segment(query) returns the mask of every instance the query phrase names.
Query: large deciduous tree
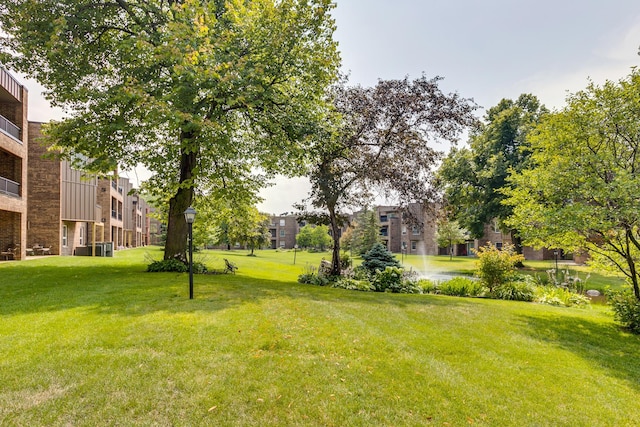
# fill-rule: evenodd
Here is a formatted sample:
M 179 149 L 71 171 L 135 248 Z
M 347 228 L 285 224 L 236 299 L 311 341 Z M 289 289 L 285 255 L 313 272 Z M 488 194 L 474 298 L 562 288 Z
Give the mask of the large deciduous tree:
M 500 191 L 507 183 L 507 178 L 511 169 L 520 170 L 526 163 L 529 153 L 525 143 L 527 134 L 547 111 L 532 94 L 523 94 L 515 101 L 503 98 L 495 107 L 488 109 L 483 125 L 471 135 L 468 148 L 453 149 L 444 161 L 439 172 L 449 210 L 461 226 L 469 231 L 473 238 L 482 238 L 484 231 L 484 226 L 495 219 L 501 224 L 511 213 L 511 207 L 503 204 L 504 196 Z M 511 229 L 511 236 L 517 251 L 521 252 L 517 230 Z
M 333 92 L 333 100 L 338 119 L 317 136 L 316 156 L 310 172 L 311 193 L 305 206 L 307 216 L 329 225 L 334 241 L 332 259 L 332 274 L 340 275 L 339 243 L 341 219 L 345 217 L 346 209 L 367 205 L 374 190 L 394 195 L 401 207 L 411 202 L 428 203 L 437 197 L 432 184 L 432 171 L 440 154 L 427 143 L 439 140 L 454 141 L 465 127 L 474 123 L 474 103 L 455 94 L 444 94 L 438 86 L 439 78 L 429 79 L 422 77 L 412 81 L 408 79 L 381 81 L 373 88 L 337 86 Z
M 244 184 L 262 180 L 252 173 L 257 170 L 284 172 L 301 169 L 307 152 L 302 144 L 322 117 L 325 88 L 335 80 L 339 60 L 333 36 L 332 0 L 7 0 L 0 3 L 0 24 L 4 35 L 0 40 L 0 62 L 35 78 L 44 85 L 49 101 L 68 110 L 68 118 L 50 125 L 45 131 L 63 153 L 76 152 L 91 159 L 82 165 L 89 170 L 106 172 L 120 165 L 124 170 L 140 164 L 155 173 L 153 188 L 168 202 L 168 231 L 164 258 L 185 253 L 187 228 L 182 213 L 193 201 L 196 192 L 224 188 L 230 193 L 253 191 Z
M 526 243 L 540 247 L 559 247 L 570 251 L 585 249 L 600 266 L 607 265 L 625 274 L 632 286 L 636 297 L 640 300 L 639 275 L 637 263 L 640 259 L 640 119 L 640 71 L 634 70 L 628 77 L 617 82 L 608 82 L 601 86 L 590 84 L 586 89 L 568 97 L 566 107 L 561 111 L 548 116 L 535 130 L 530 137 L 531 163 L 528 168 L 513 176 L 514 186 L 505 193 L 510 197 L 505 201 L 513 210 L 513 215 L 506 223 L 519 229 Z

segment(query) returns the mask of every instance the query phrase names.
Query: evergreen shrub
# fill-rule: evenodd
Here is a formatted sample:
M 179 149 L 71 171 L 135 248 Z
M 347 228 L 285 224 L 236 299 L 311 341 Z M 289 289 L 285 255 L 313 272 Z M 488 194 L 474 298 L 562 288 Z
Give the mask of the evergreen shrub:
M 362 257 L 364 260 L 361 266 L 366 269 L 372 277 L 375 275 L 376 271 L 384 271 L 388 267 L 394 267 L 399 268 L 401 267 L 400 263 L 390 251 L 381 243 L 377 243 L 366 253 Z

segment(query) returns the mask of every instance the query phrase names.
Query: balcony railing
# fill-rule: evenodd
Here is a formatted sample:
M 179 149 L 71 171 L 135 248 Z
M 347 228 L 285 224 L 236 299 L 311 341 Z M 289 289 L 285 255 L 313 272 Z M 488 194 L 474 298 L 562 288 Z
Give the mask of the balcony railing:
M 4 117 L 0 115 L 0 129 L 17 140 L 18 142 L 23 143 L 20 139 L 20 128 Z
M 8 195 L 20 197 L 20 184 L 6 178 L 0 177 L 0 193 Z

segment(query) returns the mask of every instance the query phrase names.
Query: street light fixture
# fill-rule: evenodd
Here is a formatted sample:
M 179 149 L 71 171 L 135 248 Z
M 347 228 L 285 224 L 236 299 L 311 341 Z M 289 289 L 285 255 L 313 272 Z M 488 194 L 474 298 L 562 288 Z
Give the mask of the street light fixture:
M 193 246 L 192 242 L 193 232 L 193 224 L 195 220 L 196 211 L 193 207 L 189 206 L 184 212 L 185 220 L 188 225 L 188 231 L 189 253 L 189 299 L 193 299 Z

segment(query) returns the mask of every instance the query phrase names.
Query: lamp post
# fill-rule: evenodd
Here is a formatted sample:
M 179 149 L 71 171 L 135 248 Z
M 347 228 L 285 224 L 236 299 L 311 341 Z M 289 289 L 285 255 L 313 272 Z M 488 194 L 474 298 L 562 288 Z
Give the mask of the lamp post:
M 295 266 L 296 262 L 296 251 L 297 253 L 298 246 L 296 243 L 294 246 L 294 258 L 293 263 Z
M 193 230 L 193 224 L 195 220 L 196 210 L 190 206 L 185 210 L 184 214 L 186 222 L 188 225 L 189 259 L 189 299 L 193 299 L 193 246 L 192 242 Z

